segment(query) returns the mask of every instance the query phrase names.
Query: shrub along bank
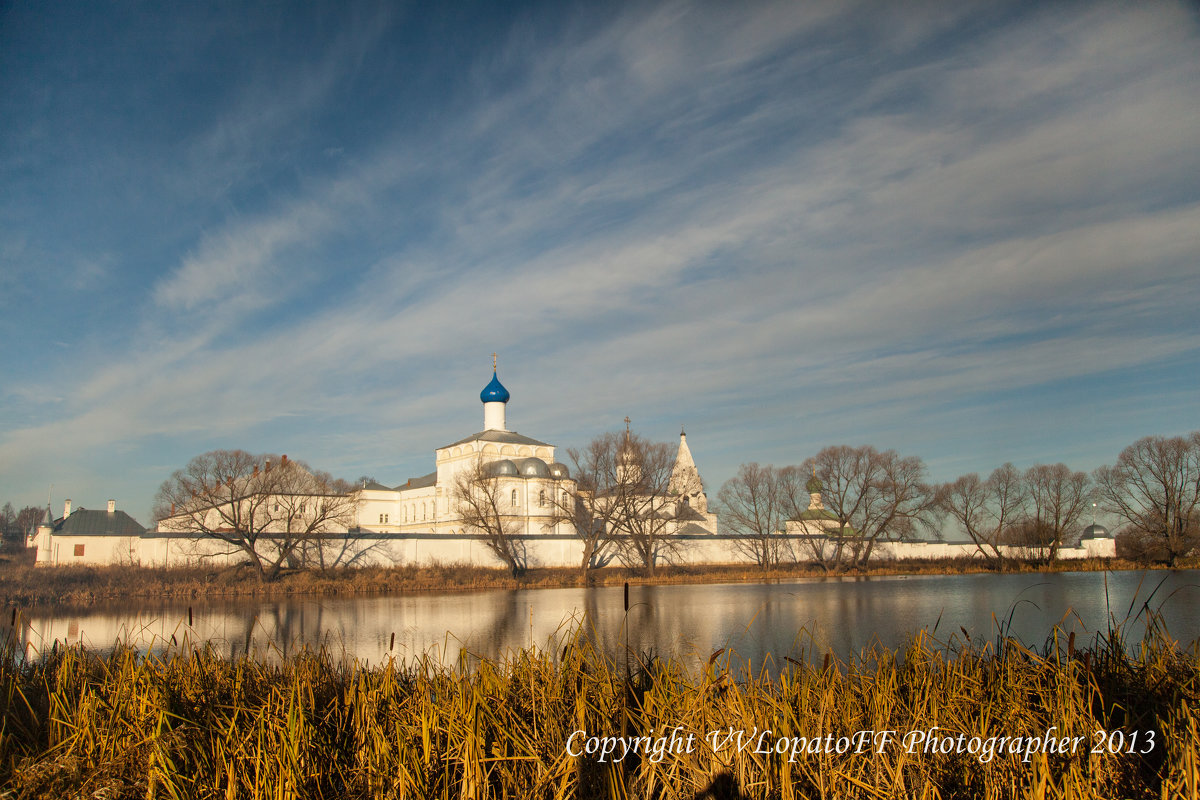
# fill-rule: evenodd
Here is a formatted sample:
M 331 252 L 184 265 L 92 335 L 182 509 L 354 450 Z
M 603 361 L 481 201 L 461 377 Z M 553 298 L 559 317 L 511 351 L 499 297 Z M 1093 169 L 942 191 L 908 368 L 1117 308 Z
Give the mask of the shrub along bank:
M 650 579 L 634 569 L 607 567 L 582 574 L 578 569 L 532 568 L 517 578 L 505 569 L 456 564 L 339 569 L 323 572 L 298 570 L 283 573 L 276 581 L 262 583 L 250 568 L 221 569 L 203 568 L 167 569 L 124 566 L 100 567 L 40 567 L 0 564 L 0 603 L 7 606 L 62 605 L 83 606 L 101 601 L 129 598 L 194 599 L 209 597 L 269 597 L 273 596 L 383 594 L 501 588 L 569 587 L 591 585 L 619 585 L 627 581 L 644 584 L 748 582 L 845 575 L 958 574 L 996 571 L 985 562 L 972 559 L 884 562 L 868 567 L 829 572 L 813 564 L 784 564 L 766 571 L 747 565 L 663 566 Z M 1050 565 L 1005 561 L 1005 571 L 1077 571 L 1147 569 L 1146 565 L 1117 559 L 1098 560 L 1061 562 Z M 1200 559 L 1192 559 L 1181 566 L 1195 568 Z

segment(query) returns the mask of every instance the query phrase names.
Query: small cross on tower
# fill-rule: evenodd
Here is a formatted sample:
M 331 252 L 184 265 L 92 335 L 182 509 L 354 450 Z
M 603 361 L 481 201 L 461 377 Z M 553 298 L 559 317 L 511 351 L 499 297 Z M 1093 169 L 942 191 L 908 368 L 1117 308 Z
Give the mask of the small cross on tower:
M 493 361 L 493 368 L 494 372 L 496 371 L 497 367 L 497 353 L 493 351 L 492 355 Z

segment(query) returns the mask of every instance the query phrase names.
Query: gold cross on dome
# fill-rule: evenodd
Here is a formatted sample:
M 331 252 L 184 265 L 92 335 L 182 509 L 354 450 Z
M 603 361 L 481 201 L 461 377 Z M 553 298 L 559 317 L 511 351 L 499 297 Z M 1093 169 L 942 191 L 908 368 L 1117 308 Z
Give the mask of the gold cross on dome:
M 493 366 L 494 372 L 496 371 L 497 367 L 497 353 L 493 352 L 492 356 L 493 360 Z

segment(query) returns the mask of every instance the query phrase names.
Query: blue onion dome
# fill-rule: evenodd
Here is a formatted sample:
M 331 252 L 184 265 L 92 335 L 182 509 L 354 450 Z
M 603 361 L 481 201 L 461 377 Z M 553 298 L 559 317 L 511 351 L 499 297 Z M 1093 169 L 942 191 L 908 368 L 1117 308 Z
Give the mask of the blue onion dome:
M 551 477 L 551 473 L 547 464 L 539 458 L 526 458 L 522 464 L 520 470 L 522 476 L 528 478 L 532 477 L 545 478 Z
M 518 469 L 514 462 L 507 459 L 491 462 L 487 464 L 486 468 L 488 476 L 493 477 L 515 477 L 519 475 Z
M 570 475 L 567 466 L 559 462 L 554 462 L 549 465 L 550 475 L 556 479 L 569 479 Z
M 499 381 L 494 370 L 493 377 L 489 383 L 481 393 L 480 398 L 483 403 L 496 402 L 506 403 L 510 400 L 510 395 L 508 391 Z

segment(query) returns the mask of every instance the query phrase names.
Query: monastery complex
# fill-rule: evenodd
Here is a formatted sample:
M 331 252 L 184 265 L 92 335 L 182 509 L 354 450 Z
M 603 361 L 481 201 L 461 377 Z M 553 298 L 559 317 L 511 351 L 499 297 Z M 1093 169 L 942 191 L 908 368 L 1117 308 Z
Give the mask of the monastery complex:
M 567 466 L 555 457 L 556 446 L 507 429 L 506 408 L 511 396 L 495 372 L 479 396 L 483 406 L 483 430 L 434 450 L 434 471 L 394 487 L 370 482 L 352 490 L 352 519 L 321 531 L 322 546 L 337 554 L 338 563 L 393 565 L 444 563 L 502 566 L 483 535 L 465 525 L 456 501 L 455 488 L 465 470 L 482 470 L 496 490 L 512 532 L 529 566 L 580 567 L 584 545 L 570 521 L 557 511 L 577 488 Z M 109 500 L 106 510 L 74 509 L 67 500 L 61 517 L 54 518 L 49 510 L 29 545 L 36 548 L 36 563 L 48 565 L 138 564 L 148 566 L 178 566 L 201 563 L 235 564 L 245 560 L 246 554 L 216 539 L 193 532 L 182 517 L 166 517 L 146 529 Z M 669 511 L 671 545 L 662 562 L 693 564 L 724 564 L 750 561 L 739 540 L 720 531 L 716 512 L 710 511 L 704 484 L 682 431 L 666 497 L 654 509 Z M 838 526 L 822 505 L 820 482 L 814 477 L 808 485 L 810 508 L 788 523 L 778 536 L 801 559 L 828 540 Z M 943 558 L 981 555 L 973 542 L 913 542 L 877 543 L 874 558 Z M 1092 525 L 1077 546 L 1062 549 L 1062 558 L 1108 557 L 1115 555 L 1115 540 L 1101 527 Z

